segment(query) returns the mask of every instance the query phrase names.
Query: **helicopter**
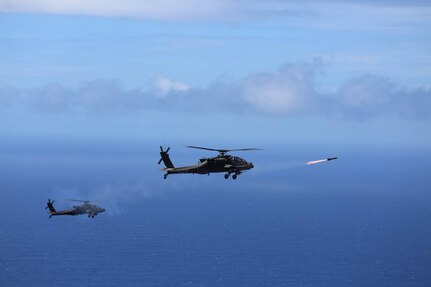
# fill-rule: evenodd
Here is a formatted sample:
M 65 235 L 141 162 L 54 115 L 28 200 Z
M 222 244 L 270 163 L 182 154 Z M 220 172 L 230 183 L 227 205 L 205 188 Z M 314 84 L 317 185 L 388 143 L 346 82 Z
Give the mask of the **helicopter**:
M 105 212 L 105 209 L 93 204 L 89 201 L 77 200 L 71 199 L 68 201 L 70 201 L 80 202 L 84 204 L 73 206 L 71 209 L 58 211 L 54 208 L 54 200 L 48 199 L 47 205 L 44 209 L 49 209 L 49 219 L 53 216 L 64 215 L 73 215 L 88 214 L 88 218 L 89 217 L 93 218 L 99 213 Z
M 254 167 L 253 163 L 247 161 L 239 157 L 226 154 L 229 152 L 236 151 L 262 150 L 257 148 L 229 149 L 217 149 L 195 146 L 185 146 L 190 148 L 214 151 L 219 153 L 216 157 L 206 158 L 201 158 L 198 163 L 195 165 L 179 167 L 174 167 L 168 153 L 171 147 L 168 147 L 165 151 L 161 145 L 160 148 L 160 152 L 161 158 L 158 163 L 159 165 L 162 161 L 166 166 L 162 170 L 167 172 L 163 175 L 165 180 L 169 174 L 181 174 L 185 173 L 198 174 L 205 174 L 225 172 L 224 178 L 227 180 L 232 173 L 232 179 L 236 179 L 238 175 Z

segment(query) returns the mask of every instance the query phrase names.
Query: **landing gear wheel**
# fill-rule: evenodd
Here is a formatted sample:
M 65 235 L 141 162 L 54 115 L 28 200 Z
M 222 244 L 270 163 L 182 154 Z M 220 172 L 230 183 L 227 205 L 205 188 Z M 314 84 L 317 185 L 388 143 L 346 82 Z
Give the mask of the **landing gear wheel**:
M 229 177 L 229 174 L 225 174 L 224 177 L 226 179 L 230 178 Z
M 167 175 L 163 175 L 165 176 L 162 178 L 166 179 L 167 177 Z
M 232 177 L 233 180 L 234 178 L 234 181 L 237 177 L 237 175 L 235 173 Z

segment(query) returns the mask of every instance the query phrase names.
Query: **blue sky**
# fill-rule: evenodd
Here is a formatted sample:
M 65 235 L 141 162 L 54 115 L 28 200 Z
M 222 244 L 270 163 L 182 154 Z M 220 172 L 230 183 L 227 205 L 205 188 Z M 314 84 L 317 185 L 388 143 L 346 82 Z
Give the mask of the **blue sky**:
M 180 4 L 174 0 L 146 1 L 127 0 L 123 1 L 69 1 L 65 4 L 50 0 L 19 1 L 0 1 L 0 133 L 1 137 L 48 138 L 112 138 L 171 141 L 176 140 L 199 144 L 203 142 L 300 142 L 382 145 L 426 146 L 431 143 L 431 93 L 429 81 L 431 73 L 431 5 L 424 1 L 353 1 L 238 1 L 188 0 Z

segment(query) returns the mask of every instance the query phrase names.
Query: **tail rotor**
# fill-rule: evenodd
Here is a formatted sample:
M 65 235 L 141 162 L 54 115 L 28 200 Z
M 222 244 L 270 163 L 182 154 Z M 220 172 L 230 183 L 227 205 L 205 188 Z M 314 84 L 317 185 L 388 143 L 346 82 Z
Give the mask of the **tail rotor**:
M 47 204 L 48 205 L 44 208 L 46 209 L 50 208 L 51 205 L 52 207 L 55 201 L 53 199 L 52 202 L 50 198 L 49 197 Z
M 50 218 L 51 218 L 53 212 L 56 212 L 56 210 L 53 205 L 55 201 L 53 199 L 51 202 L 51 199 L 48 199 L 47 206 L 46 205 L 45 209 L 49 209 L 50 213 L 51 213 Z
M 174 165 L 173 165 L 171 160 L 170 160 L 168 152 L 169 152 L 170 148 L 169 146 L 165 151 L 161 145 L 160 147 L 160 155 L 161 157 L 159 161 L 158 160 L 158 164 L 161 164 L 162 160 L 167 168 L 174 168 Z
M 168 153 L 170 149 L 170 147 L 169 147 L 165 150 L 164 151 L 162 146 L 160 146 L 161 153 L 160 151 L 161 156 L 160 160 L 158 162 L 159 166 L 160 164 L 163 160 L 163 156 L 168 154 Z
M 158 165 L 160 165 L 160 164 L 163 160 L 162 156 L 158 162 Z M 162 146 L 160 146 L 161 153 L 165 152 L 164 151 Z

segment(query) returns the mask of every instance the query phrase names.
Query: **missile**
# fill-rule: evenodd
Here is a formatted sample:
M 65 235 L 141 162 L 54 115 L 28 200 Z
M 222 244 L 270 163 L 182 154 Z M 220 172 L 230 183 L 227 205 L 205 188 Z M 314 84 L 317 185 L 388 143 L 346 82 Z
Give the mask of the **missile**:
M 320 163 L 329 161 L 334 160 L 338 159 L 336 158 L 338 157 L 331 157 L 329 158 L 318 160 L 307 162 L 307 165 L 310 165 Z

